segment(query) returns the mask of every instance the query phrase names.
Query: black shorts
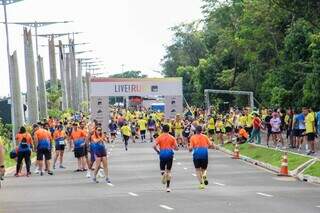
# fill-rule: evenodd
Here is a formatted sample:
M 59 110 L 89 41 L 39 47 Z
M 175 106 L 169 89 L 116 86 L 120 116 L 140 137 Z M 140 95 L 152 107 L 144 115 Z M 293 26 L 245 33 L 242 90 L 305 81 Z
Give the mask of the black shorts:
M 194 167 L 197 169 L 201 168 L 202 169 L 206 170 L 208 166 L 208 159 L 193 159 Z
M 85 149 L 83 148 L 75 148 L 74 150 L 74 154 L 75 158 L 80 158 L 85 156 Z
M 314 141 L 316 136 L 315 133 L 309 133 L 305 134 L 307 135 L 307 141 Z
M 210 135 L 214 135 L 215 134 L 215 130 L 213 129 L 209 129 L 208 132 Z
M 302 137 L 306 135 L 305 132 L 307 130 L 303 129 L 299 129 L 299 137 Z
M 125 141 L 129 141 L 130 137 L 131 136 L 123 135 L 123 137 Z
M 279 134 L 281 134 L 281 131 L 275 132 L 272 131 L 273 136 L 274 135 Z
M 64 151 L 65 149 L 65 145 L 62 145 L 56 144 L 55 149 L 58 151 Z
M 170 158 L 166 159 L 160 159 L 160 169 L 161 171 L 170 170 L 172 169 L 173 162 L 173 158 Z
M 37 152 L 37 160 L 39 161 L 44 159 L 47 160 L 51 160 L 51 150 L 47 149 L 38 149 Z
M 146 130 L 140 130 L 140 135 L 145 135 L 146 134 Z
M 232 127 L 225 127 L 226 133 L 228 133 L 232 132 Z
M 182 133 L 183 137 L 188 138 L 189 138 L 190 134 L 190 132 L 186 133 L 187 132 L 184 132 Z
M 110 133 L 110 134 L 112 137 L 116 137 L 116 134 L 118 133 L 112 132 L 114 133 Z
M 300 136 L 300 133 L 299 129 L 293 129 L 293 136 L 298 137 Z

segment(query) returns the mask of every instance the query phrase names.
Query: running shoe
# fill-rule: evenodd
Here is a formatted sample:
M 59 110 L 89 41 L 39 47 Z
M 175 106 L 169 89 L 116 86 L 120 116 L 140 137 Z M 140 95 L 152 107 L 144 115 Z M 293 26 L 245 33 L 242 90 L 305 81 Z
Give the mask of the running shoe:
M 59 168 L 61 169 L 65 169 L 67 168 L 62 165 L 60 165 Z
M 98 178 L 93 177 L 95 178 L 92 179 L 94 183 L 98 183 L 100 182 L 96 179 Z
M 105 175 L 102 169 L 100 169 L 98 173 L 98 177 L 102 178 L 106 176 Z
M 44 174 L 44 172 L 42 171 L 40 171 L 40 176 L 43 176 Z
M 207 176 L 206 175 L 202 175 L 204 176 L 202 177 L 204 185 L 208 185 L 209 183 L 207 179 Z
M 37 167 L 34 172 L 36 174 L 40 174 L 40 171 Z
M 53 172 L 52 171 L 48 171 L 48 172 L 49 175 L 53 175 Z
M 107 176 L 106 181 L 109 185 L 111 182 L 111 181 Z
M 91 177 L 90 171 L 87 171 L 86 177 L 88 178 L 92 178 Z
M 199 186 L 199 190 L 200 188 L 201 190 L 205 188 L 204 184 L 200 184 Z
M 170 193 L 172 191 L 170 190 L 172 189 L 168 188 L 167 187 L 166 192 Z

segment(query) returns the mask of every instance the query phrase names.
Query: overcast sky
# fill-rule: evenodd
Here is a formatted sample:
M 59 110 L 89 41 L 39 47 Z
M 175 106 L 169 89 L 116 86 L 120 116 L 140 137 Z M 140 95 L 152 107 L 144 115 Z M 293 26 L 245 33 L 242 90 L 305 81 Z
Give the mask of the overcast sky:
M 25 0 L 21 2 L 13 4 L 8 6 L 8 22 L 31 21 L 57 21 L 72 20 L 74 23 L 47 26 L 39 29 L 39 34 L 44 33 L 58 33 L 80 31 L 84 33 L 75 37 L 76 43 L 83 42 L 90 42 L 90 44 L 85 46 L 78 46 L 76 51 L 86 50 L 87 49 L 94 50 L 94 52 L 81 55 L 81 57 L 98 57 L 105 62 L 105 75 L 117 73 L 121 71 L 121 64 L 125 65 L 124 70 L 140 70 L 144 73 L 150 76 L 158 76 L 153 70 L 161 70 L 160 61 L 164 54 L 164 45 L 171 43 L 172 35 L 169 28 L 180 23 L 188 21 L 198 20 L 202 18 L 201 10 L 200 8 L 202 4 L 201 0 L 89 0 Z M 18 57 L 20 73 L 20 79 L 22 90 L 26 91 L 25 74 L 23 48 L 22 26 L 9 25 L 11 51 L 18 50 Z M 0 74 L 1 78 L 0 85 L 0 96 L 5 96 L 9 94 L 9 83 L 4 24 L 0 27 Z M 44 58 L 46 80 L 49 76 L 48 53 L 47 47 L 41 47 L 39 52 Z M 47 45 L 47 39 L 43 38 L 39 38 L 39 45 Z M 1 6 L 0 15 L 1 21 L 4 21 L 3 9 Z M 66 38 L 62 38 L 62 41 L 67 42 Z M 57 69 L 59 65 L 57 61 Z

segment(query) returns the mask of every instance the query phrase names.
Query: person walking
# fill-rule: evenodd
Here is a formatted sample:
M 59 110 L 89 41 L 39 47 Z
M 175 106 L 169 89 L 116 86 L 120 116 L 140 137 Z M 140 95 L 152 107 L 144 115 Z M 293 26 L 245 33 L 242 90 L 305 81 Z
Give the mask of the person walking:
M 31 175 L 30 169 L 31 163 L 31 154 L 33 143 L 33 141 L 31 135 L 27 132 L 25 127 L 23 126 L 22 126 L 16 136 L 17 148 L 17 161 L 15 177 L 19 177 L 22 165 L 22 161 L 25 160 L 26 168 L 27 172 L 26 175 L 28 178 L 30 174 Z
M 262 122 L 257 112 L 252 113 L 253 115 L 253 122 L 252 120 L 253 124 L 252 125 L 253 127 L 250 137 L 247 142 L 250 143 L 254 142 L 254 140 L 256 140 L 256 144 L 261 144 L 261 136 L 260 131 L 262 127 Z

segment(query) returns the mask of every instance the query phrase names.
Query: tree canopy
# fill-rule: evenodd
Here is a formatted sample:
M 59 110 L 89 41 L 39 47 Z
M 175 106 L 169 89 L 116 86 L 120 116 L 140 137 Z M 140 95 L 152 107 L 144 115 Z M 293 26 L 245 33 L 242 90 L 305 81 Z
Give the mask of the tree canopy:
M 318 0 L 309 0 L 303 1 L 291 0 L 204 0 L 203 9 L 204 19 L 198 22 L 186 23 L 173 27 L 174 36 L 171 44 L 166 46 L 166 54 L 162 60 L 163 74 L 167 76 L 178 76 L 183 77 L 185 97 L 191 104 L 203 105 L 203 89 L 209 89 L 246 90 L 253 91 L 257 100 L 265 106 L 272 107 L 299 107 L 303 106 L 320 107 L 320 101 L 320 18 L 319 13 L 320 5 Z M 245 104 L 246 100 L 234 97 L 224 96 L 224 98 L 236 105 Z

